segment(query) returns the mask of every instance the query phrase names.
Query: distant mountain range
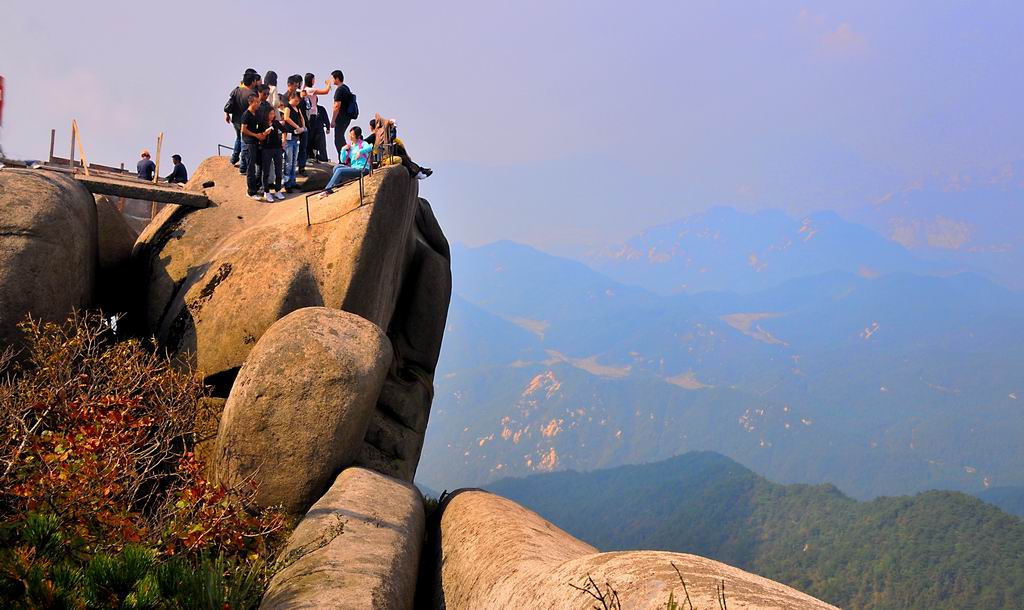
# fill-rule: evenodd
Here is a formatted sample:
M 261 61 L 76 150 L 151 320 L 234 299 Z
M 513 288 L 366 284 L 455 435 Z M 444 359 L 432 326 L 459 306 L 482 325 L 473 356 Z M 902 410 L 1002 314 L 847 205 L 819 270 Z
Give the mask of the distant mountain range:
M 477 248 L 453 248 L 455 292 L 436 382 L 436 396 L 418 479 L 437 489 L 485 483 L 503 477 L 571 468 L 588 469 L 662 459 L 690 450 L 715 450 L 783 483 L 833 483 L 859 499 L 939 488 L 979 493 L 998 487 L 1024 486 L 1024 455 L 1019 450 L 1024 431 L 1024 296 L 977 275 L 925 276 L 930 267 L 901 245 L 828 213 L 807 224 L 773 213 L 752 215 L 719 209 L 672 226 L 717 228 L 719 238 L 701 237 L 698 259 L 716 267 L 704 273 L 689 269 L 677 251 L 668 263 L 642 263 L 666 276 L 624 284 L 578 261 L 552 256 L 518 243 L 500 242 Z M 692 293 L 672 290 L 687 273 L 733 289 Z M 756 247 L 761 272 L 743 263 L 747 246 Z M 627 260 L 611 264 L 625 274 L 633 263 Z M 761 289 L 735 290 L 747 282 Z
M 923 180 L 886 194 L 870 204 L 854 209 L 847 215 L 850 220 L 874 229 L 880 234 L 904 246 L 916 256 L 942 268 L 977 272 L 1014 289 L 1024 290 L 1024 240 L 1024 183 L 1021 179 L 1023 166 L 1018 163 L 1005 165 L 996 173 L 963 173 Z
M 791 279 L 836 270 L 872 277 L 896 271 L 924 272 L 933 267 L 916 258 L 903 246 L 863 226 L 845 221 L 833 212 L 821 212 L 795 220 L 778 210 L 744 213 L 732 208 L 717 207 L 674 223 L 650 229 L 620 245 L 605 249 L 586 257 L 586 262 L 612 279 L 664 294 L 718 290 L 750 292 L 774 286 Z
M 651 549 L 693 553 L 732 564 L 797 588 L 840 607 L 867 610 L 939 609 L 1017 609 L 1024 598 L 1024 522 L 976 499 L 956 492 L 927 492 L 911 497 L 888 497 L 857 503 L 830 485 L 781 485 L 770 482 L 722 455 L 706 452 L 687 454 L 659 462 L 583 473 L 565 472 L 535 475 L 522 479 L 502 479 L 486 486 L 489 490 L 528 506 L 566 531 L 604 550 Z

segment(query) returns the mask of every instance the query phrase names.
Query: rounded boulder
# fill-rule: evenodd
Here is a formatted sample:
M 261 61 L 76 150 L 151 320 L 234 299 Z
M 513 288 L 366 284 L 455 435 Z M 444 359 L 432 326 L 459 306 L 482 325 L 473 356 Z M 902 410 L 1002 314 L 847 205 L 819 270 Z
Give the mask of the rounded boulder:
M 595 607 L 595 594 L 617 599 L 620 608 L 666 608 L 670 593 L 677 602 L 685 595 L 695 608 L 743 608 L 753 610 L 839 610 L 833 606 L 784 585 L 725 564 L 695 555 L 660 551 L 599 552 L 596 548 L 576 539 L 533 512 L 505 498 L 480 490 L 457 490 L 443 501 L 434 560 L 436 568 L 435 606 L 453 610 L 499 610 L 507 608 L 530 608 L 534 610 L 588 610 Z M 725 586 L 727 602 L 722 602 L 719 586 Z
M 52 172 L 4 169 L 0 174 L 0 347 L 20 344 L 21 335 L 17 326 L 28 315 L 45 322 L 62 322 L 73 310 L 91 305 L 94 297 L 97 257 L 97 212 L 92 195 L 72 178 Z
M 301 514 L 320 498 L 340 471 L 356 460 L 393 356 L 388 338 L 378 326 L 356 315 L 323 307 L 310 307 L 294 311 L 271 325 L 251 350 L 232 387 L 219 424 L 214 467 L 219 481 L 231 486 L 251 479 L 258 486 L 256 501 L 260 506 L 282 505 L 292 514 Z

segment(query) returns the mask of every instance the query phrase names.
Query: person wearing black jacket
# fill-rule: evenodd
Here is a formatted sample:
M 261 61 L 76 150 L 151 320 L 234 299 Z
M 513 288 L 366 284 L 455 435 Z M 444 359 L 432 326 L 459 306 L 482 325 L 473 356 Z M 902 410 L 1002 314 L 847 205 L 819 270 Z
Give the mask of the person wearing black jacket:
M 245 174 L 248 163 L 248 159 L 242 146 L 241 127 L 241 116 L 247 110 L 249 96 L 255 94 L 255 84 L 259 79 L 258 74 L 247 70 L 239 86 L 235 87 L 230 94 L 224 108 L 225 116 L 225 121 L 231 123 L 235 129 L 236 137 L 231 158 L 232 165 L 238 164 L 240 173 Z
M 353 97 L 351 90 L 344 82 L 344 76 L 342 70 L 335 70 L 331 73 L 336 87 L 334 95 L 333 111 L 332 111 L 330 127 L 335 130 L 334 141 L 340 162 L 342 155 L 342 150 L 346 144 L 345 137 L 352 119 L 348 113 Z
M 307 128 L 302 131 L 299 135 L 298 166 L 298 174 L 305 176 L 306 174 L 305 168 L 308 157 L 309 145 L 309 133 Z M 303 117 L 303 126 L 308 126 L 310 121 L 307 105 L 304 103 L 299 105 L 299 111 Z
M 327 136 L 324 132 L 330 133 L 330 125 L 328 121 L 328 115 L 324 107 L 318 105 L 316 114 L 309 115 L 309 157 L 321 162 L 325 162 L 329 161 L 327 150 Z
M 185 184 L 188 180 L 188 176 L 186 168 L 182 163 L 180 155 L 175 154 L 172 155 L 173 169 L 171 174 L 167 176 L 166 181 L 171 184 L 178 183 Z

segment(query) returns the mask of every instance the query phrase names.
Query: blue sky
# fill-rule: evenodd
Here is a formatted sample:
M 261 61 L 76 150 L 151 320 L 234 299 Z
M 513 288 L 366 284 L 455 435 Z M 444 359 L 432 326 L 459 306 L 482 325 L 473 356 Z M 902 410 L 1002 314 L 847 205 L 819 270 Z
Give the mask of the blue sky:
M 83 3 L 62 1 L 45 4 L 7 3 L 0 28 L 0 70 L 9 86 L 1 144 L 10 155 L 30 158 L 46 156 L 50 127 L 58 128 L 58 151 L 65 156 L 70 120 L 77 117 L 91 161 L 135 163 L 139 149 L 154 146 L 157 132 L 165 132 L 165 154 L 180 153 L 191 167 L 232 137 L 219 109 L 245 67 L 288 73 L 314 71 L 320 79 L 339 66 L 359 98 L 364 122 L 375 110 L 396 118 L 413 155 L 438 171 L 421 190 L 434 203 L 451 239 L 473 243 L 509 238 L 548 248 L 605 243 L 719 203 L 747 208 L 778 207 L 797 213 L 823 208 L 852 209 L 919 180 L 997 174 L 1021 159 L 1024 56 L 1024 4 L 1009 1 L 801 2 L 788 1 L 654 2 L 561 1 L 501 3 L 470 1 L 392 2 L 381 5 L 320 3 L 318 18 L 300 18 L 273 2 Z

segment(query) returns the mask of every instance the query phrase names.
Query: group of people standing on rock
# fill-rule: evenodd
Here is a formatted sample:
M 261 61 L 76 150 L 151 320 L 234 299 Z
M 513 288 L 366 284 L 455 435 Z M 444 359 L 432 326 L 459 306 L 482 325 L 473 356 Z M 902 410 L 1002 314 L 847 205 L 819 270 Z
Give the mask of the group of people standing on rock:
M 345 83 L 342 70 L 334 70 L 321 89 L 316 86 L 314 73 L 288 75 L 283 89 L 278 87 L 278 73 L 269 70 L 262 78 L 254 68 L 246 70 L 239 85 L 232 90 L 224 107 L 225 121 L 233 125 L 236 136 L 231 161 L 247 179 L 247 192 L 251 198 L 269 202 L 285 199 L 284 193 L 298 189 L 297 176 L 305 174 L 308 159 L 328 163 L 327 144 L 329 133 L 334 130 L 334 147 L 338 156 L 338 162 L 324 192 L 324 197 L 343 181 L 368 173 L 374 165 L 403 165 L 413 176 L 421 179 L 431 175 L 432 170 L 413 163 L 397 133 L 395 121 L 376 116 L 370 123 L 370 134 L 365 139 L 359 126 L 349 126 L 360 115 L 356 97 Z M 332 110 L 319 104 L 320 97 L 330 93 L 334 86 Z

